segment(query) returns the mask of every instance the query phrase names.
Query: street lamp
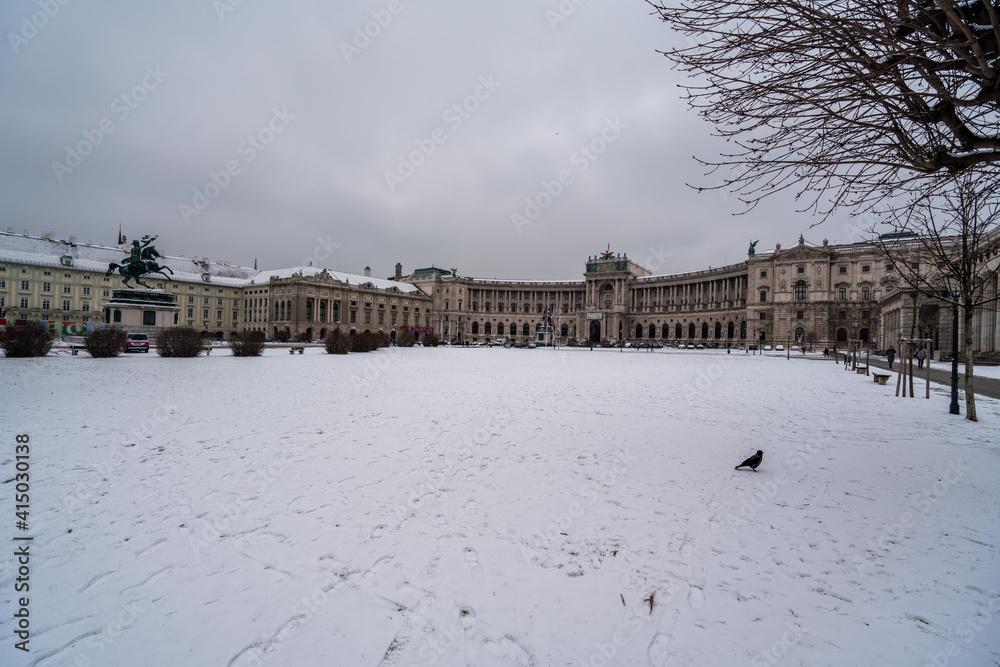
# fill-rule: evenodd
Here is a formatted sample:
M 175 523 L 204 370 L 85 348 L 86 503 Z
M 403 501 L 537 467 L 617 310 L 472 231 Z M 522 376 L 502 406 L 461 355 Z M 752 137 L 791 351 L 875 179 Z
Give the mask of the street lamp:
M 949 273 L 944 278 L 947 291 L 945 295 L 952 302 L 952 353 L 951 398 L 949 410 L 950 414 L 961 414 L 958 400 L 958 347 L 957 343 L 958 333 L 958 294 L 960 286 L 960 281 Z

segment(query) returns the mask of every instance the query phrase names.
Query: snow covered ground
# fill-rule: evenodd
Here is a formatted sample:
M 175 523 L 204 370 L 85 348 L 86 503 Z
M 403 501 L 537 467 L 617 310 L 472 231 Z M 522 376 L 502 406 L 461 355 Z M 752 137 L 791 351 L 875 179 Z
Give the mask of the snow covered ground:
M 0 564 L 2 665 L 220 666 L 603 665 L 994 665 L 1000 663 L 1000 631 L 988 621 L 1000 611 L 1000 477 L 1000 401 L 981 398 L 979 425 L 948 415 L 946 388 L 935 385 L 931 400 L 894 398 L 892 390 L 826 361 L 699 351 L 413 349 L 336 357 L 311 348 L 302 356 L 272 349 L 262 358 L 236 359 L 220 351 L 195 359 L 162 359 L 153 354 L 99 360 L 62 354 L 34 360 L 0 359 L 4 427 L 0 449 L 0 507 L 8 547 Z M 14 649 L 15 577 L 12 537 L 30 535 L 30 654 Z M 30 529 L 14 529 L 15 438 L 30 434 Z M 765 455 L 758 473 L 732 468 L 759 448 Z

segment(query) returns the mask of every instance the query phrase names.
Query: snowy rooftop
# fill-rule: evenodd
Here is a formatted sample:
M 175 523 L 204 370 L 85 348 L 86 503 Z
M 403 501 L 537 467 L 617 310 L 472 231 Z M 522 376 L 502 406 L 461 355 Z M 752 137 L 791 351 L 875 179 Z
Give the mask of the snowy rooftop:
M 0 262 L 6 262 L 90 271 L 104 274 L 112 262 L 119 263 L 130 254 L 121 247 L 112 247 L 4 232 L 0 232 Z M 173 270 L 173 281 L 204 283 L 203 274 L 207 272 L 211 277 L 207 284 L 235 287 L 265 284 L 273 277 L 288 278 L 297 273 L 307 276 L 317 275 L 324 270 L 320 267 L 307 266 L 286 268 L 268 271 L 213 261 L 206 259 L 163 256 L 157 261 Z M 369 283 L 378 289 L 395 288 L 403 293 L 421 292 L 416 286 L 406 283 L 334 271 L 326 269 L 328 275 L 337 280 L 355 285 Z M 65 267 L 61 262 L 61 258 L 68 255 L 72 258 L 72 267 Z
M 79 243 L 72 243 L 68 241 L 0 232 L 0 262 L 10 262 L 62 268 L 61 257 L 69 255 L 72 259 L 72 268 L 79 270 L 88 270 L 104 274 L 111 262 L 119 263 L 130 254 L 121 248 Z M 173 280 L 179 282 L 204 282 L 202 276 L 206 272 L 211 275 L 210 284 L 238 287 L 243 286 L 257 273 L 255 269 L 200 259 L 163 256 L 157 261 L 174 271 Z
M 254 285 L 265 284 L 272 278 L 290 278 L 294 274 L 300 273 L 304 276 L 315 276 L 321 274 L 324 270 L 333 279 L 354 285 L 370 284 L 377 289 L 387 290 L 393 288 L 405 293 L 422 292 L 417 286 L 408 283 L 335 271 L 314 266 L 299 266 L 258 272 L 249 283 Z

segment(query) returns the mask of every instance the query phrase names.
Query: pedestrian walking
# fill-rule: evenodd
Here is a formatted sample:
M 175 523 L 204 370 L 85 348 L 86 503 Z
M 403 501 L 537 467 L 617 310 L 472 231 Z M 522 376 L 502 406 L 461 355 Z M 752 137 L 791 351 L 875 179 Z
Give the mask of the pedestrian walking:
M 893 362 L 896 356 L 896 351 L 894 347 L 890 345 L 887 351 L 887 359 L 890 371 L 892 368 Z
M 917 350 L 915 355 L 918 361 L 918 369 L 922 369 L 923 364 L 927 356 L 927 352 L 926 347 L 922 346 Z

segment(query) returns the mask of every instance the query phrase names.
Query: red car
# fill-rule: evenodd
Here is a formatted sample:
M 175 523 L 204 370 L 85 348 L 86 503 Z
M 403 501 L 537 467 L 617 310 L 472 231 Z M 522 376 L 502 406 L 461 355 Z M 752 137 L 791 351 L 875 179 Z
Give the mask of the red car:
M 147 334 L 139 332 L 128 332 L 125 345 L 125 352 L 143 352 L 148 353 L 149 349 L 149 340 Z

